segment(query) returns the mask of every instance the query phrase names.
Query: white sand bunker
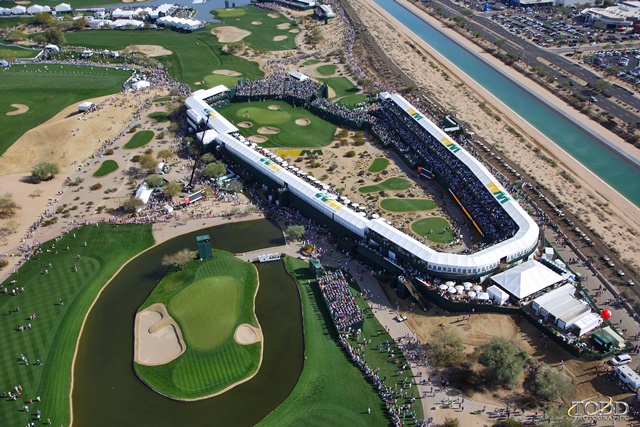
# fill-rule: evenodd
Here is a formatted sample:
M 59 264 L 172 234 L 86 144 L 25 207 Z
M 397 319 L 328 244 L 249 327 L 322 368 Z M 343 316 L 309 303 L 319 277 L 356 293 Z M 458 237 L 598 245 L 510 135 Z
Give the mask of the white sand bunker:
M 279 14 L 272 12 L 268 14 L 268 16 L 275 19 L 275 18 L 279 18 L 280 16 Z
M 282 23 L 277 25 L 276 28 L 280 29 L 281 30 L 288 29 L 290 27 L 290 23 L 286 22 L 288 23 Z
M 254 25 L 262 25 L 262 22 L 260 21 L 252 21 L 251 24 Z
M 255 143 L 263 143 L 267 141 L 268 139 L 267 137 L 260 135 L 252 135 L 247 138 L 247 139 Z
M 295 120 L 295 123 L 300 126 L 307 126 L 311 123 L 309 119 L 305 118 L 299 118 Z
M 199 82 L 195 82 L 194 85 L 198 85 L 196 86 L 202 85 L 206 82 L 203 81 L 197 81 Z
M 253 123 L 248 121 L 243 121 L 238 123 L 238 127 L 245 128 L 249 128 L 253 126 Z
M 171 55 L 173 52 L 161 46 L 157 45 L 131 45 L 126 47 L 132 51 L 141 52 L 146 55 L 150 57 L 155 57 Z
M 140 364 L 150 366 L 155 366 L 165 364 L 179 357 L 186 349 L 180 329 L 176 323 L 167 312 L 164 304 L 157 303 L 150 306 L 136 315 L 135 322 L 135 338 L 134 361 Z
M 258 128 L 257 132 L 261 134 L 265 134 L 267 135 L 272 134 L 276 134 L 280 133 L 280 129 L 277 127 L 268 126 L 265 126 Z
M 29 107 L 27 105 L 21 104 L 11 104 L 11 107 L 15 108 L 15 110 L 7 112 L 6 115 L 9 116 L 13 116 L 23 114 L 29 111 Z
M 238 344 L 243 345 L 247 345 L 262 341 L 262 334 L 260 329 L 256 328 L 251 325 L 247 324 L 240 324 L 236 329 L 234 335 L 234 339 Z
M 284 35 L 273 36 L 273 41 L 281 41 L 287 39 L 288 36 Z
M 223 43 L 236 42 L 240 41 L 251 34 L 251 32 L 247 30 L 241 29 L 237 27 L 231 26 L 222 26 L 211 29 L 211 33 L 217 37 L 219 42 Z
M 282 108 L 278 105 L 272 104 L 268 106 L 268 109 L 273 110 L 279 110 Z
M 218 69 L 211 72 L 214 74 L 230 76 L 241 76 L 242 74 L 236 71 L 225 69 Z
M 289 29 L 289 33 L 299 33 L 300 31 L 299 29 L 295 28 L 290 30 Z

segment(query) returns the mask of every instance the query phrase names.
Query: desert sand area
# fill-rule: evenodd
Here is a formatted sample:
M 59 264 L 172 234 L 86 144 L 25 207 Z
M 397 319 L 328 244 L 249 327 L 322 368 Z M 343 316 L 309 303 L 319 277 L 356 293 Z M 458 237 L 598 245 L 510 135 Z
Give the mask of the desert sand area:
M 126 49 L 133 51 L 140 52 L 150 57 L 154 57 L 167 56 L 172 54 L 173 52 L 161 46 L 157 45 L 129 45 Z
M 134 358 L 135 362 L 143 365 L 152 366 L 162 365 L 170 362 L 183 354 L 186 348 L 180 328 L 175 321 L 168 313 L 164 304 L 157 303 L 148 307 L 144 310 L 136 314 L 135 323 L 135 335 Z
M 234 333 L 234 339 L 238 344 L 245 345 L 249 345 L 263 340 L 261 329 L 253 327 L 252 325 L 246 324 L 239 324 Z
M 21 104 L 11 104 L 11 108 L 12 107 L 16 109 L 14 111 L 10 111 L 5 114 L 8 116 L 14 116 L 23 114 L 29 111 L 29 107 L 27 105 Z
M 224 43 L 236 42 L 240 41 L 251 34 L 251 32 L 237 27 L 231 26 L 222 26 L 220 27 L 216 27 L 211 30 L 211 33 L 217 37 L 219 42 Z
M 620 251 L 621 258 L 637 263 L 639 258 L 640 233 L 630 234 L 627 229 L 640 230 L 640 210 L 601 180 L 467 76 L 399 22 L 382 11 L 375 2 L 368 0 L 354 0 L 351 4 L 361 18 L 364 24 L 390 58 L 441 105 L 457 114 L 458 118 L 469 123 L 478 135 L 490 142 L 506 156 L 522 167 L 529 174 L 563 200 L 566 208 L 579 215 L 587 225 L 601 236 L 606 243 Z M 560 165 L 554 168 L 536 155 L 533 149 L 535 144 L 561 161 Z M 580 120 L 586 120 L 549 94 L 548 99 Z M 510 126 L 517 127 L 525 137 L 525 142 L 521 142 L 506 129 Z M 479 104 L 484 102 L 489 105 L 493 113 L 500 113 L 500 121 L 480 108 Z M 411 41 L 420 48 L 427 59 L 423 59 L 404 42 Z M 523 77 L 514 76 L 537 92 L 542 92 L 535 84 Z M 573 185 L 559 174 L 565 169 L 577 182 Z M 419 10 L 418 13 L 439 28 L 444 26 Z M 601 133 L 603 128 L 596 124 L 586 123 Z M 458 37 L 455 32 L 447 32 L 453 37 Z M 391 25 L 380 25 L 384 21 Z M 470 44 L 463 38 L 462 43 Z

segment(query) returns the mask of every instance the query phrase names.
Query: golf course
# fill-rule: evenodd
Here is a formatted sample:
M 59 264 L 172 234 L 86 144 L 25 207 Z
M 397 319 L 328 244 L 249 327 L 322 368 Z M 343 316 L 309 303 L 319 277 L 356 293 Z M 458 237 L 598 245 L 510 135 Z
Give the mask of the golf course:
M 412 186 L 411 182 L 406 179 L 397 177 L 392 177 L 373 185 L 363 186 L 358 189 L 359 192 L 364 193 L 371 193 L 383 191 L 402 191 L 407 189 Z
M 451 230 L 449 222 L 445 218 L 439 217 L 430 217 L 421 219 L 412 223 L 410 227 L 414 233 L 421 237 L 425 237 L 432 242 L 445 244 L 453 242 L 454 236 Z
M 196 400 L 216 395 L 251 378 L 257 371 L 262 361 L 262 348 L 260 328 L 254 312 L 254 301 L 258 286 L 257 272 L 252 264 L 239 260 L 231 253 L 215 250 L 211 259 L 200 262 L 192 261 L 182 270 L 174 269 L 160 282 L 139 310 L 138 316 L 156 312 L 155 306 L 162 305 L 177 324 L 184 341 L 181 345 L 186 347 L 183 353 L 165 363 L 148 364 L 140 360 L 140 355 L 144 351 L 157 358 L 157 353 L 166 350 L 158 342 L 162 330 L 151 333 L 145 328 L 136 328 L 136 361 L 134 365 L 137 375 L 152 388 L 162 394 L 178 400 Z M 141 350 L 140 345 L 147 346 Z
M 413 212 L 436 209 L 437 205 L 434 201 L 428 199 L 408 198 L 388 198 L 380 201 L 380 207 L 387 211 L 396 213 Z

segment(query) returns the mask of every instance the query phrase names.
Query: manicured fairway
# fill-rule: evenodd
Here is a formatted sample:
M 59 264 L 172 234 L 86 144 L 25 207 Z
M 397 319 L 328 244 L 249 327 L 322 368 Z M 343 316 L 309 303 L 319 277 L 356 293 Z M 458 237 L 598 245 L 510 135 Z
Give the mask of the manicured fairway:
M 43 253 L 24 263 L 17 274 L 8 278 L 2 285 L 9 288 L 24 287 L 25 291 L 18 296 L 0 294 L 2 349 L 0 353 L 1 390 L 6 391 L 19 384 L 23 387 L 23 398 L 17 400 L 3 399 L 0 414 L 0 426 L 23 426 L 32 420 L 37 409 L 42 410 L 42 420 L 50 418 L 53 425 L 69 425 L 70 411 L 69 396 L 72 360 L 81 325 L 90 306 L 103 286 L 125 262 L 135 255 L 153 244 L 150 225 L 118 225 L 101 224 L 81 228 L 62 235 L 60 241 L 50 241 L 42 243 Z M 23 332 L 17 332 L 16 327 L 31 322 L 32 328 Z M 30 404 L 27 399 L 41 395 L 41 402 Z M 23 353 L 29 362 L 28 367 L 19 359 Z M 27 414 L 21 410 L 26 403 L 31 411 Z M 34 321 L 27 318 L 35 313 L 37 317 Z M 36 359 L 41 359 L 43 366 L 36 365 Z M 17 285 L 11 285 L 10 280 L 17 280 Z M 78 271 L 72 271 L 75 263 Z M 42 274 L 45 268 L 50 274 Z
M 192 262 L 182 271 L 173 270 L 162 280 L 143 304 L 140 311 L 154 303 L 163 303 L 180 327 L 186 344 L 186 352 L 172 362 L 158 366 L 146 366 L 135 363 L 136 372 L 146 383 L 159 392 L 181 399 L 195 399 L 213 394 L 254 374 L 260 364 L 261 343 L 246 345 L 237 344 L 233 337 L 236 328 L 239 324 L 248 323 L 257 328 L 258 324 L 254 312 L 254 299 L 258 285 L 257 271 L 253 265 L 238 259 L 228 252 L 214 251 L 214 259 Z
M 169 120 L 167 113 L 163 112 L 155 112 L 150 114 L 147 116 L 161 123 L 168 122 Z M 131 147 L 127 147 L 125 144 L 125 148 L 133 148 Z
M 338 98 L 357 93 L 359 91 L 357 87 L 346 77 L 332 77 L 330 78 L 319 78 L 318 80 L 322 81 L 326 83 L 335 91 L 336 95 L 335 97 Z
M 359 192 L 364 193 L 370 193 L 382 191 L 401 191 L 410 188 L 412 184 L 407 180 L 403 178 L 393 177 L 374 185 L 364 186 L 358 189 Z
M 194 83 L 202 81 L 216 69 L 229 69 L 238 71 L 245 77 L 256 80 L 262 77 L 263 73 L 255 62 L 251 62 L 233 55 L 226 54 L 221 51 L 222 45 L 210 33 L 209 25 L 206 29 L 192 33 L 180 33 L 168 30 L 161 31 L 153 30 L 126 31 L 112 30 L 85 31 L 66 33 L 67 44 L 99 49 L 120 50 L 130 45 L 145 44 L 162 46 L 174 53 L 169 55 L 157 58 L 163 65 L 169 67 L 169 72 L 176 80 L 191 85 L 194 90 L 200 89 Z
M 397 198 L 388 198 L 380 201 L 380 207 L 385 210 L 398 213 L 405 212 L 411 212 L 431 210 L 437 207 L 436 203 L 431 200 L 427 199 L 407 198 L 409 199 Z
M 336 126 L 316 116 L 302 108 L 295 108 L 283 101 L 263 101 L 265 102 L 233 103 L 222 108 L 218 111 L 233 123 L 237 124 L 244 121 L 254 123 L 250 128 L 238 127 L 242 136 L 259 135 L 258 129 L 265 126 L 271 126 L 279 128 L 280 132 L 276 134 L 263 134 L 269 139 L 260 145 L 264 147 L 321 147 L 329 145 L 333 139 L 336 130 Z M 306 119 L 310 121 L 310 125 L 304 126 L 296 125 L 296 119 Z M 269 105 L 276 105 L 281 109 L 277 110 L 269 109 Z
M 144 131 L 139 131 L 134 134 L 131 138 L 124 146 L 125 149 L 133 149 L 141 147 L 145 145 L 151 141 L 154 135 L 154 132 L 149 130 L 142 130 Z M 165 121 L 168 120 L 165 113 L 164 115 Z
M 335 74 L 337 66 L 333 64 L 325 64 L 327 65 L 322 65 L 317 67 L 316 70 L 320 75 L 329 76 Z
M 39 49 L 35 50 L 22 48 L 17 46 L 0 46 L 0 59 L 15 58 L 23 59 L 26 58 L 34 58 L 40 51 Z M 1 22 L 4 19 L 0 19 Z
M 223 22 L 213 26 L 232 26 L 246 30 L 252 33 L 241 40 L 247 43 L 254 49 L 274 51 L 295 49 L 295 33 L 291 33 L 290 30 L 298 28 L 295 23 L 278 13 L 279 17 L 274 18 L 267 15 L 275 13 L 271 10 L 267 10 L 252 6 L 248 6 L 241 9 L 246 13 L 240 14 L 235 11 L 231 11 L 227 9 L 217 9 L 210 12 Z M 287 37 L 283 40 L 274 40 L 274 37 Z M 277 28 L 282 24 L 290 24 L 285 28 Z M 256 25 L 257 21 L 262 24 Z
M 0 155 L 6 151 L 20 136 L 30 129 L 39 125 L 52 117 L 62 109 L 70 105 L 87 99 L 119 92 L 125 80 L 131 75 L 131 71 L 118 70 L 107 68 L 63 65 L 15 65 L 0 70 Z M 29 111 L 23 114 L 7 117 L 6 113 L 15 109 L 10 104 L 23 104 L 29 106 Z
M 349 95 L 341 98 L 336 102 L 340 105 L 343 105 L 348 108 L 353 108 L 359 104 L 367 100 L 367 96 L 363 94 L 356 94 L 352 95 Z
M 453 241 L 454 237 L 452 231 L 445 228 L 450 227 L 450 223 L 446 219 L 439 217 L 434 217 L 430 218 L 426 218 L 416 221 L 411 224 L 411 230 L 419 236 L 428 238 L 427 240 L 438 243 L 449 243 Z
M 215 74 L 211 74 L 204 78 L 205 86 L 208 88 L 214 87 L 219 85 L 223 85 L 229 88 L 235 85 L 242 76 L 231 76 Z
M 330 317 L 314 282 L 314 277 L 308 269 L 308 263 L 288 256 L 285 262 L 288 270 L 297 280 L 301 296 L 304 322 L 306 358 L 302 374 L 298 383 L 288 399 L 258 425 L 262 427 L 273 426 L 315 425 L 320 426 L 378 426 L 389 425 L 389 421 L 384 410 L 380 399 L 362 373 L 348 358 L 337 341 L 338 337 L 334 327 L 330 323 Z M 381 368 L 380 376 L 386 376 L 388 386 L 403 380 L 406 374 L 398 375 L 396 371 L 398 365 L 388 363 L 388 355 L 386 351 L 380 352 L 374 349 L 386 340 L 393 341 L 372 314 L 368 313 L 365 317 L 362 336 L 372 342 L 366 346 L 366 357 L 370 366 Z M 414 409 L 419 415 L 423 412 L 418 398 Z M 358 296 L 358 304 L 362 307 L 366 307 L 366 301 Z M 410 395 L 419 396 L 414 385 L 409 391 Z M 358 295 L 360 289 L 354 289 L 353 295 Z M 371 408 L 371 413 L 367 415 L 367 408 Z M 414 424 L 405 422 L 406 427 Z M 398 355 L 402 358 L 401 352 L 395 351 Z
M 113 160 L 105 160 L 101 165 L 97 171 L 92 175 L 95 177 L 101 177 L 105 176 L 118 169 L 118 163 Z
M 372 163 L 367 170 L 370 172 L 375 173 L 380 172 L 386 169 L 389 163 L 388 159 L 384 158 L 375 158 Z

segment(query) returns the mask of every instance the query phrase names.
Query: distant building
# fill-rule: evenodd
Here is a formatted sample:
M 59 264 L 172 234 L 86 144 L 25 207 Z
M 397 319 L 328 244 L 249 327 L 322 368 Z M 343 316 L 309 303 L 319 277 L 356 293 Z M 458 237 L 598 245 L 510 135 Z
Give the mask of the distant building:
M 633 27 L 638 28 L 638 21 L 640 21 L 640 1 L 627 1 L 614 6 L 604 8 L 596 7 L 586 8 L 579 13 L 584 23 L 589 24 L 596 22 L 601 22 L 609 26 L 618 28 Z

